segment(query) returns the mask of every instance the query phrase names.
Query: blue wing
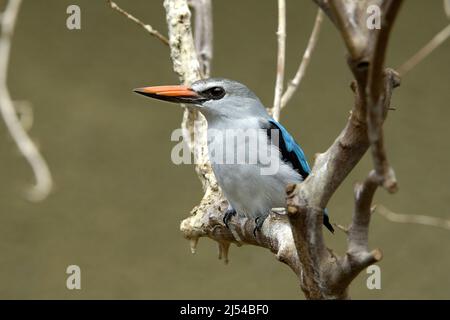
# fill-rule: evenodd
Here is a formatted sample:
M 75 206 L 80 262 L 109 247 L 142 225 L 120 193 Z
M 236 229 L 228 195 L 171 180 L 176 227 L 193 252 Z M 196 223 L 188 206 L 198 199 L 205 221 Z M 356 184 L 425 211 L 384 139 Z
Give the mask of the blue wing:
M 279 140 L 278 146 L 281 152 L 284 161 L 291 163 L 294 169 L 295 169 L 301 174 L 304 180 L 310 174 L 311 170 L 304 153 L 300 146 L 296 142 L 286 129 L 279 123 L 273 119 L 270 119 L 269 122 L 271 125 L 271 129 L 276 129 L 280 131 Z
M 310 174 L 311 170 L 307 161 L 304 153 L 300 146 L 296 143 L 294 139 L 284 127 L 279 123 L 273 119 L 269 120 L 270 125 L 270 129 L 280 130 L 281 134 L 279 134 L 279 141 L 278 146 L 282 155 L 284 161 L 291 163 L 294 169 L 298 171 L 304 180 Z M 332 226 L 329 221 L 328 210 L 325 208 L 324 213 L 323 223 L 333 234 L 334 230 Z M 270 130 L 268 132 L 269 137 L 271 137 Z

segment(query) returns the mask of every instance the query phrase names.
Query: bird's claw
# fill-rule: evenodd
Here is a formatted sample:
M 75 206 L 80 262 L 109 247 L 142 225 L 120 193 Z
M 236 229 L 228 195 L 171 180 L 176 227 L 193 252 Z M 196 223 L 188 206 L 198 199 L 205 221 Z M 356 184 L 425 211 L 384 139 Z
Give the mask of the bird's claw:
M 256 234 L 257 230 L 259 232 L 261 229 L 266 218 L 267 217 L 261 216 L 257 216 L 259 217 L 255 218 L 255 227 L 253 231 L 253 233 L 256 239 Z
M 223 221 L 226 227 L 229 229 L 229 227 L 228 223 L 231 219 L 232 217 L 236 215 L 236 210 L 232 208 L 228 208 L 225 212 L 224 214 Z

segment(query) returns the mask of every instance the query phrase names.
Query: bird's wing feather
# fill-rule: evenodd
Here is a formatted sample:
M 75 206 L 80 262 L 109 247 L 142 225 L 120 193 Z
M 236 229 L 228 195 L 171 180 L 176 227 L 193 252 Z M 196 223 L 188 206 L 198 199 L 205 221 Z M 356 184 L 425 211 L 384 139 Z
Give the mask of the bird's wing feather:
M 304 180 L 310 174 L 311 170 L 307 161 L 304 153 L 300 146 L 296 143 L 294 139 L 284 127 L 279 123 L 273 119 L 269 119 L 269 129 L 275 130 L 279 130 L 278 139 L 279 139 L 278 146 L 282 155 L 284 161 L 291 163 L 294 169 L 298 170 Z M 268 136 L 271 137 L 271 133 L 268 129 Z
M 304 179 L 310 174 L 311 170 L 307 161 L 304 153 L 300 146 L 296 143 L 294 139 L 284 127 L 279 123 L 273 119 L 269 119 L 269 124 L 267 133 L 270 139 L 272 139 L 271 129 L 274 130 L 279 130 L 278 138 L 279 140 L 278 146 L 284 161 L 291 163 L 294 169 L 296 169 Z M 324 208 L 324 217 L 323 224 L 334 234 L 334 229 L 329 221 L 328 210 Z

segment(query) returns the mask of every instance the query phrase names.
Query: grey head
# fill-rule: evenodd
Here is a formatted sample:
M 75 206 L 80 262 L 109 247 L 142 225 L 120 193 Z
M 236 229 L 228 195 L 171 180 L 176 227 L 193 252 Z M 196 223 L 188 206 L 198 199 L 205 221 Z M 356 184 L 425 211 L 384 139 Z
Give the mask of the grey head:
M 133 91 L 146 96 L 167 101 L 186 104 L 191 107 L 197 109 L 206 117 L 208 121 L 222 119 L 240 119 L 252 117 L 269 118 L 266 110 L 256 95 L 245 85 L 236 81 L 222 78 L 209 78 L 194 82 L 190 87 L 184 86 L 170 86 L 148 87 L 136 89 Z

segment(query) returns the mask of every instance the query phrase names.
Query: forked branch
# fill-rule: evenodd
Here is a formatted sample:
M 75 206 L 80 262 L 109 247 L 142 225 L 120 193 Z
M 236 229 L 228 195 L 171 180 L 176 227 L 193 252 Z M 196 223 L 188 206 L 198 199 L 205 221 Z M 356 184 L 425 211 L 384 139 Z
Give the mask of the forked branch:
M 228 230 L 221 221 L 226 207 L 226 202 L 217 190 L 208 189 L 200 205 L 193 209 L 192 215 L 182 222 L 181 230 L 185 237 L 195 246 L 199 237 L 207 236 L 220 243 L 221 256 L 227 253 L 230 243 L 255 245 L 267 248 L 276 254 L 278 259 L 290 266 L 299 278 L 301 287 L 307 298 L 314 299 L 348 299 L 348 286 L 361 270 L 382 258 L 379 250 L 369 251 L 368 246 L 368 234 L 370 218 L 370 208 L 373 195 L 378 185 L 386 185 L 390 178 L 385 171 L 384 164 L 380 167 L 377 163 L 383 156 L 384 149 L 381 128 L 389 108 L 392 89 L 399 85 L 399 78 L 395 70 L 384 68 L 384 62 L 388 39 L 399 5 L 391 1 L 379 1 L 383 14 L 382 30 L 370 32 L 365 30 L 365 20 L 360 16 L 368 2 L 362 1 L 317 1 L 337 26 L 349 51 L 349 66 L 356 78 L 352 86 L 355 96 L 355 102 L 352 112 L 344 129 L 327 151 L 317 156 L 311 174 L 303 183 L 292 186 L 288 189 L 287 211 L 270 214 L 256 238 L 253 234 L 254 224 L 244 218 L 235 217 L 230 221 Z M 363 184 L 356 186 L 355 207 L 352 223 L 348 230 L 348 249 L 346 255 L 339 257 L 326 247 L 322 233 L 323 210 L 338 187 L 359 161 L 372 144 L 375 168 Z M 178 66 L 178 60 L 174 60 L 174 65 Z M 165 0 L 167 4 L 176 1 Z
M 197 160 L 196 170 L 204 187 L 205 194 L 199 205 L 192 210 L 191 216 L 182 221 L 180 228 L 184 236 L 190 240 L 193 253 L 199 237 L 209 237 L 219 243 L 219 256 L 227 261 L 227 255 L 230 244 L 250 244 L 267 248 L 294 271 L 307 298 L 314 299 L 345 299 L 349 297 L 348 286 L 361 270 L 381 259 L 381 252 L 377 250 L 371 251 L 368 247 L 370 209 L 374 193 L 379 185 L 383 185 L 390 191 L 395 181 L 385 156 L 382 126 L 389 108 L 392 89 L 399 85 L 398 73 L 383 66 L 390 32 L 402 0 L 385 0 L 369 1 L 380 6 L 383 18 L 381 30 L 367 30 L 364 19 L 368 1 L 352 0 L 315 0 L 338 28 L 349 53 L 349 66 L 355 77 L 352 87 L 355 95 L 355 102 L 346 126 L 326 152 L 317 155 L 311 174 L 303 183 L 288 187 L 287 210 L 269 214 L 260 231 L 254 236 L 254 222 L 240 217 L 233 218 L 229 223 L 230 228 L 226 228 L 222 220 L 227 204 L 218 187 L 206 154 L 206 122 L 198 112 L 186 109 L 182 125 L 186 139 Z M 174 69 L 183 84 L 189 84 L 209 73 L 212 54 L 212 35 L 208 34 L 211 16 L 210 3 L 204 0 L 192 0 L 191 5 L 196 11 L 196 27 L 195 44 L 190 21 L 190 12 L 186 0 L 164 0 L 169 31 L 169 40 Z M 345 256 L 339 256 L 326 247 L 322 233 L 323 211 L 332 195 L 366 152 L 371 145 L 375 169 L 362 184 L 355 188 L 355 207 L 351 224 L 348 230 L 348 248 Z M 278 72 L 274 114 L 277 118 L 282 103 L 281 97 L 284 74 L 285 23 L 285 0 L 279 0 Z M 316 40 L 321 17 L 319 13 L 308 48 L 313 48 Z M 300 80 L 305 68 L 301 66 L 296 77 Z

